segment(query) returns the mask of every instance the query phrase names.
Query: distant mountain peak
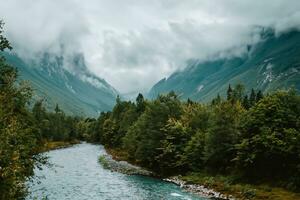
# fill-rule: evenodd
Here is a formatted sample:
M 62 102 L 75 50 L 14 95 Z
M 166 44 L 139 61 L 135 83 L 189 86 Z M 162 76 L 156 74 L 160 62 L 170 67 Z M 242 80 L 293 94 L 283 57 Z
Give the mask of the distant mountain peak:
M 34 59 L 23 59 L 15 53 L 5 53 L 8 62 L 19 69 L 21 79 L 29 80 L 31 82 L 37 96 L 37 98 L 42 98 L 46 99 L 48 109 L 53 109 L 57 102 L 68 114 L 79 115 L 97 116 L 100 111 L 106 111 L 112 109 L 115 103 L 115 98 L 119 93 L 103 79 L 100 78 L 89 72 L 88 68 L 86 66 L 83 54 L 78 53 L 70 55 L 58 55 L 47 52 L 42 52 Z

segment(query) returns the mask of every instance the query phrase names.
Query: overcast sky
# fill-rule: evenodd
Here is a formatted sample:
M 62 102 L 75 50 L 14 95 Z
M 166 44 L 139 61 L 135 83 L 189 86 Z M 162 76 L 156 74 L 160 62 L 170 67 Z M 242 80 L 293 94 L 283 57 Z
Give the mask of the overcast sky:
M 6 34 L 16 49 L 24 56 L 33 56 L 35 52 L 46 51 L 59 52 L 62 45 L 70 52 L 82 52 L 85 56 L 88 67 L 96 75 L 105 79 L 113 86 L 122 93 L 134 91 L 146 91 L 159 80 L 169 75 L 176 70 L 184 67 L 186 59 L 205 59 L 225 50 L 232 49 L 232 54 L 242 54 L 246 44 L 258 42 L 256 26 L 273 26 L 279 34 L 291 28 L 300 27 L 300 0 L 0 0 L 0 18 L 4 19 Z

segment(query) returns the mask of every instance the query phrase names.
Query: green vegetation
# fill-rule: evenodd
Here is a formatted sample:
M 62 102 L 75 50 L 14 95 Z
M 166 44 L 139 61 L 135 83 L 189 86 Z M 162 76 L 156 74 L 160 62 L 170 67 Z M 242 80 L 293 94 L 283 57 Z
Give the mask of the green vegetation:
M 73 140 L 69 141 L 66 140 L 62 141 L 46 141 L 44 142 L 42 147 L 40 147 L 39 152 L 46 152 L 46 151 L 58 149 L 70 147 L 70 146 L 80 143 L 80 141 L 78 140 Z
M 39 153 L 51 149 L 70 145 L 75 142 L 77 138 L 79 139 L 83 137 L 79 133 L 78 125 L 81 118 L 66 116 L 62 110 L 57 105 L 54 112 L 47 112 L 43 106 L 42 101 L 38 101 L 32 105 L 32 91 L 27 82 L 17 82 L 18 73 L 15 68 L 7 64 L 5 58 L 0 56 L 0 199 L 10 200 L 13 199 L 23 199 L 26 194 L 25 180 L 31 177 L 33 173 L 34 166 L 39 166 L 47 162 L 47 159 Z M 2 34 L 2 28 L 3 24 L 0 20 L 0 51 L 2 52 L 7 49 L 11 49 L 9 42 Z
M 111 112 L 102 113 L 98 119 L 93 121 L 89 120 L 86 124 L 88 140 L 104 144 L 110 151 L 114 152 L 114 156 L 149 169 L 162 176 L 183 175 L 191 180 L 195 180 L 195 174 L 199 175 L 199 180 L 204 175 L 211 178 L 214 182 L 221 182 L 225 188 L 231 186 L 237 188 L 234 193 L 241 192 L 244 197 L 257 196 L 257 192 L 250 192 L 256 188 L 252 185 L 268 185 L 272 187 L 284 188 L 290 191 L 299 191 L 300 187 L 299 175 L 300 155 L 300 98 L 294 90 L 280 90 L 264 96 L 261 91 L 250 90 L 247 94 L 242 84 L 238 84 L 233 87 L 229 85 L 226 99 L 222 99 L 219 95 L 209 103 L 205 104 L 189 100 L 182 102 L 174 92 L 159 96 L 154 100 L 145 100 L 140 93 L 135 103 L 128 101 L 122 101 L 117 97 L 116 105 Z M 230 184 L 224 185 L 224 180 L 217 177 L 225 177 L 230 180 Z M 205 183 L 202 181 L 195 181 L 199 183 Z M 192 179 L 190 173 L 194 173 Z
M 100 156 L 99 159 L 99 161 L 103 167 L 103 168 L 108 169 L 109 167 L 108 161 L 106 160 L 105 156 Z
M 213 176 L 209 174 L 203 173 L 197 173 L 193 172 L 195 173 L 190 173 L 182 177 L 181 178 L 188 183 L 198 184 L 203 185 L 209 188 L 213 188 L 218 191 L 222 193 L 222 194 L 231 195 L 239 199 L 244 199 L 267 200 L 293 200 L 300 199 L 300 193 L 291 192 L 285 189 L 278 187 L 271 186 L 266 184 L 250 184 L 240 181 L 239 182 L 235 180 L 236 178 L 232 176 L 217 175 Z
M 38 131 L 34 125 L 33 118 L 25 108 L 25 107 L 31 96 L 31 91 L 25 83 L 15 84 L 17 73 L 15 69 L 6 64 L 4 58 L 0 57 L 0 62 L 0 141 L 0 199 L 15 199 L 23 194 L 25 187 L 23 183 L 26 177 L 32 175 L 34 164 L 43 162 L 43 158 L 39 156 L 34 156 L 38 147 Z M 2 22 L 0 22 L 0 50 L 11 49 L 9 42 L 2 35 Z

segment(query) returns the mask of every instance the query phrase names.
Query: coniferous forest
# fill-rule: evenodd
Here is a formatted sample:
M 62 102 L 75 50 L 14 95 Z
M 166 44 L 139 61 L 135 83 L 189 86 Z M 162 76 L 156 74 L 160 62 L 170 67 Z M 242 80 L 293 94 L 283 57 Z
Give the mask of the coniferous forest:
M 47 142 L 60 141 L 69 142 L 79 140 L 103 144 L 109 150 L 122 154 L 122 158 L 130 162 L 148 169 L 163 177 L 181 174 L 195 173 L 218 174 L 234 177 L 232 181 L 243 181 L 251 183 L 271 183 L 292 191 L 299 191 L 300 187 L 300 97 L 294 89 L 275 91 L 266 95 L 257 90 L 245 91 L 243 84 L 229 85 L 225 96 L 218 96 L 210 102 L 204 103 L 189 100 L 183 101 L 173 92 L 159 96 L 153 100 L 146 100 L 142 94 L 138 95 L 135 102 L 123 101 L 119 96 L 112 111 L 108 112 L 102 112 L 97 119 L 68 116 L 57 105 L 54 111 L 47 111 L 43 104 L 43 100 L 36 101 L 32 99 L 33 91 L 29 86 L 28 82 L 19 82 L 17 69 L 7 64 L 2 56 L 0 62 L 0 199 L 21 199 L 26 192 L 25 180 L 33 175 L 33 168 L 47 162 L 47 158 L 40 154 Z M 9 43 L 2 35 L 2 25 L 1 23 L 0 42 L 0 51 L 12 49 Z

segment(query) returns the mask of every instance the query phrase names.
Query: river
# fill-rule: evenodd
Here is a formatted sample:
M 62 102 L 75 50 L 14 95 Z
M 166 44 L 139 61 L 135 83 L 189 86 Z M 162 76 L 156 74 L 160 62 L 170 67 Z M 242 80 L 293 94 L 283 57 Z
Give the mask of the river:
M 31 181 L 27 183 L 29 187 L 29 194 L 26 199 L 29 200 L 33 199 L 62 200 L 204 200 L 206 199 L 184 191 L 176 185 L 153 178 L 141 176 L 131 176 L 109 171 L 105 169 L 97 162 L 100 155 L 106 154 L 103 146 L 90 144 L 86 143 L 82 143 L 68 148 L 55 150 L 50 151 L 46 153 L 52 166 L 43 166 L 43 170 L 35 169 L 35 175 Z

